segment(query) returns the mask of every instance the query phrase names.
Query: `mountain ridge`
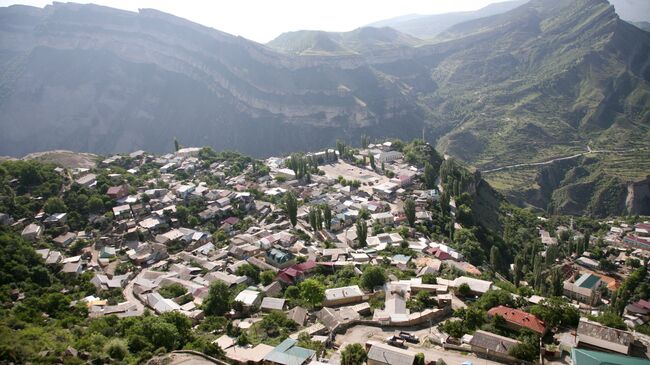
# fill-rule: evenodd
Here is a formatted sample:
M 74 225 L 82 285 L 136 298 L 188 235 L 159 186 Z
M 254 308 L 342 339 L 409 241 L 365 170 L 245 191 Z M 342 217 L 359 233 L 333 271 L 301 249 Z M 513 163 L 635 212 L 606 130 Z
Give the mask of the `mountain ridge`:
M 307 56 L 312 55 L 351 55 L 369 53 L 375 51 L 405 47 L 412 47 L 422 43 L 421 40 L 388 27 L 379 28 L 369 27 L 362 27 L 348 32 L 331 32 L 306 30 L 283 33 L 266 44 L 266 46 L 284 53 Z
M 440 150 L 482 170 L 521 162 L 540 161 L 593 147 L 645 146 L 649 137 L 650 103 L 650 34 L 621 20 L 605 0 L 533 0 L 511 11 L 455 25 L 433 42 L 416 46 L 369 47 L 362 53 L 293 55 L 153 10 L 127 12 L 96 6 L 57 3 L 47 8 L 0 8 L 0 114 L 0 154 L 19 155 L 38 149 L 62 149 L 106 153 L 142 148 L 157 153 L 171 150 L 174 136 L 187 145 L 206 145 L 261 156 L 331 146 L 338 137 L 354 145 L 362 134 L 374 138 L 395 137 L 405 139 L 423 136 Z M 621 174 L 621 178 L 638 178 L 635 174 Z

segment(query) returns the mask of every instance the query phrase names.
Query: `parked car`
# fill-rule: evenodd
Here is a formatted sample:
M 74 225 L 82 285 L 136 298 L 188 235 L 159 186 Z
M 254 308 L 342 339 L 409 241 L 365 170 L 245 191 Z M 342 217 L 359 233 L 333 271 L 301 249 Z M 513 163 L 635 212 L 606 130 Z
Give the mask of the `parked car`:
M 419 341 L 419 337 L 409 332 L 401 331 L 396 335 L 400 338 L 408 342 L 413 343 L 418 343 Z
M 387 342 L 388 345 L 401 348 L 407 348 L 405 341 L 405 340 L 399 337 L 395 336 L 390 336 L 392 337 L 388 337 L 386 342 Z

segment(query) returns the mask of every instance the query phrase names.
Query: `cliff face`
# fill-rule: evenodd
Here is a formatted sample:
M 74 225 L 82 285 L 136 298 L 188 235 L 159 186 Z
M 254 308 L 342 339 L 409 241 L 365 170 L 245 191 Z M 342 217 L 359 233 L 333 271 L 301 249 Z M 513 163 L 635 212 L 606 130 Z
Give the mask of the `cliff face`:
M 328 144 L 336 138 L 350 134 L 351 139 L 360 134 L 356 129 L 378 129 L 387 135 L 411 137 L 421 130 L 422 121 L 410 95 L 398 81 L 386 78 L 363 62 L 353 58 L 334 63 L 282 55 L 255 43 L 210 29 L 152 10 L 131 13 L 97 6 L 56 3 L 43 9 L 16 6 L 2 9 L 0 60 L 4 71 L 1 81 L 0 108 L 3 133 L 0 153 L 19 155 L 30 151 L 63 147 L 104 153 L 139 148 L 160 152 L 168 150 L 175 135 L 184 143 L 235 149 L 258 155 L 274 153 Z
M 627 194 L 625 202 L 626 210 L 631 214 L 650 215 L 650 175 L 646 179 L 638 182 L 630 183 L 627 186 Z
M 42 9 L 20 6 L 0 9 L 0 153 L 15 156 L 35 151 L 59 149 L 105 153 L 142 149 L 158 153 L 172 150 L 174 136 L 184 145 L 209 145 L 219 149 L 232 149 L 258 156 L 331 146 L 338 137 L 356 145 L 362 133 L 377 138 L 394 137 L 408 139 L 423 135 L 445 152 L 481 169 L 550 158 L 590 146 L 601 149 L 647 146 L 650 133 L 650 34 L 620 20 L 606 0 L 533 0 L 511 11 L 454 25 L 425 46 L 395 32 L 367 30 L 327 36 L 353 52 L 300 55 L 279 52 L 259 44 L 153 10 L 134 13 L 99 6 L 55 3 Z M 312 49 L 322 41 L 321 36 L 300 35 L 282 38 L 282 48 L 301 54 L 305 44 Z M 549 201 L 553 188 L 533 198 L 540 202 Z M 592 209 L 579 203 L 575 209 Z

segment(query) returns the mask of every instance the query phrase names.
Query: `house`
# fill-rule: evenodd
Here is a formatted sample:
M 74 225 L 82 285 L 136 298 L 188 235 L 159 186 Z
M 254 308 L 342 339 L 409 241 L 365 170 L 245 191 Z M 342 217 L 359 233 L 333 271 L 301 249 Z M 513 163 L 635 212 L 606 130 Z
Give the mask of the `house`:
M 194 184 L 188 184 L 186 185 L 180 185 L 176 190 L 176 196 L 181 199 L 186 199 L 195 189 L 196 188 Z
M 457 278 L 453 281 L 452 287 L 457 288 L 463 284 L 467 284 L 470 288 L 472 295 L 476 295 L 479 296 L 486 293 L 492 286 L 492 282 L 473 278 L 469 277 L 462 276 Z
M 75 276 L 81 274 L 83 271 L 83 265 L 81 261 L 78 261 L 74 262 L 66 262 L 61 270 L 62 273 L 68 274 L 75 275 Z
M 215 281 L 220 281 L 224 283 L 230 287 L 238 285 L 244 283 L 248 280 L 246 276 L 238 276 L 218 271 L 214 271 L 216 272 L 211 272 L 205 275 L 204 278 L 207 281 L 211 283 Z
M 49 216 L 43 221 L 46 226 L 50 227 L 55 226 L 59 226 L 65 224 L 67 220 L 67 213 L 55 213 Z
M 323 301 L 323 306 L 337 306 L 344 305 L 361 302 L 367 299 L 365 296 L 364 292 L 360 289 L 358 285 L 349 286 L 329 289 L 325 289 L 325 298 Z
M 296 306 L 287 312 L 287 317 L 295 322 L 300 326 L 304 326 L 307 319 L 308 313 L 308 312 L 305 308 L 298 306 Z
M 287 338 L 269 353 L 264 358 L 264 365 L 303 365 L 309 363 L 315 356 L 315 351 L 297 346 L 297 341 L 291 338 Z
M 220 229 L 224 230 L 224 232 L 228 233 L 232 231 L 233 227 L 240 221 L 237 217 L 230 217 L 226 219 L 225 219 L 223 223 L 220 227 Z
M 367 351 L 367 365 L 414 365 L 416 357 L 416 352 L 391 346 L 386 344 L 373 341 L 366 343 Z
M 386 183 L 379 184 L 372 187 L 373 194 L 375 194 L 380 197 L 385 198 L 391 198 L 397 189 L 398 188 L 398 184 L 391 182 L 384 182 Z
M 225 350 L 225 355 L 232 363 L 240 365 L 259 365 L 263 363 L 264 359 L 275 347 L 264 344 L 259 344 L 254 347 L 246 346 L 238 346 L 234 345 L 234 339 L 233 344 L 227 347 L 223 347 L 219 344 L 220 347 Z
M 501 336 L 488 332 L 480 330 L 477 330 L 469 343 L 472 350 L 477 356 L 495 360 L 500 362 L 511 363 L 518 363 L 518 360 L 509 354 L 510 349 L 521 343 L 518 341 L 507 337 Z
M 129 204 L 125 204 L 123 205 L 117 206 L 112 208 L 113 214 L 116 219 L 120 219 L 127 218 L 131 216 L 131 211 L 130 206 Z
M 266 312 L 270 312 L 275 310 L 280 311 L 284 311 L 286 306 L 286 301 L 284 298 L 280 298 L 264 297 L 262 300 L 260 307 L 261 310 Z
M 519 330 L 525 328 L 535 332 L 543 336 L 547 331 L 545 322 L 539 319 L 534 315 L 518 309 L 515 309 L 504 306 L 499 306 L 490 309 L 487 315 L 491 318 L 495 316 L 500 316 L 505 320 L 507 328 L 508 327 L 515 330 Z
M 109 187 L 106 193 L 106 195 L 110 197 L 112 199 L 117 200 L 122 199 L 128 196 L 129 192 L 129 188 L 128 185 L 124 184 L 123 185 L 117 186 L 113 186 Z
M 109 246 L 103 246 L 100 250 L 99 254 L 99 258 L 102 259 L 107 259 L 111 258 L 115 256 L 117 251 L 115 247 Z
M 393 246 L 401 244 L 405 240 L 397 233 L 382 233 L 378 235 L 367 237 L 367 243 L 368 247 L 371 247 L 380 251 L 384 249 L 388 246 Z
M 643 239 L 642 237 L 634 235 L 628 234 L 623 238 L 623 242 L 626 246 L 643 250 L 650 251 L 650 240 L 646 238 L 647 239 Z
M 252 308 L 259 307 L 261 302 L 261 294 L 259 291 L 251 289 L 245 289 L 238 294 L 235 298 L 234 301 L 242 303 L 244 307 L 248 309 Z
M 636 302 L 628 304 L 625 308 L 625 312 L 626 316 L 632 317 L 636 317 L 640 318 L 644 322 L 650 321 L 650 302 L 642 299 Z
M 585 267 L 593 269 L 597 269 L 600 266 L 598 261 L 595 260 L 584 256 L 582 256 L 575 260 L 577 261 L 575 262 Z
M 39 225 L 34 223 L 31 223 L 22 230 L 21 236 L 24 240 L 29 241 L 35 241 L 40 238 L 43 232 L 43 228 Z
M 591 273 L 586 273 L 581 275 L 578 279 L 573 282 L 569 280 L 564 281 L 563 286 L 563 294 L 569 298 L 577 300 L 580 302 L 592 305 L 597 304 L 600 298 L 600 293 L 599 289 L 602 284 L 602 281 L 599 276 Z
M 290 252 L 282 250 L 275 248 L 273 248 L 267 252 L 266 256 L 267 262 L 276 267 L 280 268 L 284 268 L 289 266 L 295 263 L 295 256 Z
M 128 280 L 129 276 L 128 274 L 120 275 L 113 276 L 109 278 L 107 275 L 101 274 L 96 274 L 90 281 L 99 290 L 103 290 L 118 289 L 124 287 Z
M 316 262 L 311 260 L 303 263 L 293 265 L 289 267 L 283 269 L 278 272 L 278 279 L 283 282 L 287 284 L 295 284 L 305 279 L 306 274 L 312 271 L 316 266 Z
M 58 251 L 52 251 L 49 249 L 41 249 L 35 251 L 45 260 L 45 264 L 48 265 L 52 265 L 57 264 L 63 259 L 63 255 Z
M 379 212 L 381 213 L 376 213 L 371 215 L 371 218 L 373 222 L 375 222 L 379 223 L 383 225 L 392 225 L 394 222 L 394 217 L 392 213 L 388 212 Z
M 636 357 L 617 355 L 609 353 L 595 351 L 575 348 L 572 348 L 571 355 L 572 365 L 650 365 L 650 360 Z
M 558 242 L 557 238 L 551 236 L 549 232 L 542 229 L 540 229 L 539 232 L 542 243 L 547 246 L 551 245 L 556 246 L 557 246 Z
M 375 155 L 375 159 L 377 163 L 382 163 L 391 162 L 399 159 L 403 157 L 403 153 L 396 151 L 386 151 Z
M 182 308 L 176 303 L 173 300 L 162 297 L 162 295 L 157 292 L 155 293 L 150 293 L 146 295 L 146 301 L 149 306 L 157 313 L 161 314 L 162 313 L 173 311 L 178 311 Z
M 75 180 L 75 183 L 88 188 L 95 186 L 97 182 L 96 177 L 98 177 L 94 174 L 87 174 Z
M 634 342 L 634 336 L 629 332 L 604 326 L 596 322 L 590 321 L 581 317 L 577 330 L 578 343 L 577 348 L 590 348 L 608 352 L 617 352 L 622 354 L 629 355 L 631 347 Z
M 53 239 L 54 243 L 60 246 L 67 246 L 71 244 L 77 238 L 77 234 L 72 232 L 69 232 L 62 234 Z

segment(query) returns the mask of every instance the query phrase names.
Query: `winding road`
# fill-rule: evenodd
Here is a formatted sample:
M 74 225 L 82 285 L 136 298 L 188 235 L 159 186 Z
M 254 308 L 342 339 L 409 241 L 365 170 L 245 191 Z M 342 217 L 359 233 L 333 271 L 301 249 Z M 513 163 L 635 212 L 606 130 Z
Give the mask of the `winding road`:
M 129 282 L 125 287 L 123 291 L 123 295 L 125 300 L 136 307 L 135 315 L 143 315 L 145 307 L 143 303 L 137 298 L 133 292 L 133 287 L 136 280 L 142 273 L 142 272 L 137 275 L 131 280 Z
M 625 153 L 641 151 L 650 149 L 650 147 L 645 147 L 632 149 L 622 150 L 592 150 L 590 146 L 587 146 L 587 151 L 580 153 L 568 156 L 558 157 L 543 162 L 529 163 L 525 163 L 509 165 L 491 169 L 481 170 L 481 174 L 496 172 L 504 170 L 522 167 L 528 167 L 548 165 L 558 161 L 574 159 L 588 154 L 609 153 L 617 154 L 621 153 Z

